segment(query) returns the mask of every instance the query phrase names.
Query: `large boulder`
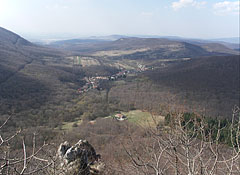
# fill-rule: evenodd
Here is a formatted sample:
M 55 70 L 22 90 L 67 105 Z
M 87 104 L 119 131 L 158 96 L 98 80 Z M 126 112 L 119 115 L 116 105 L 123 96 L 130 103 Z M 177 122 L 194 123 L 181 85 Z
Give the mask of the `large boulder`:
M 92 145 L 87 142 L 89 141 L 84 140 L 80 140 L 73 146 L 72 146 L 67 142 L 62 143 L 59 147 L 57 153 L 56 157 L 57 161 L 55 162 L 54 171 L 58 173 L 56 174 L 67 175 L 92 175 L 99 174 L 103 173 L 104 165 L 99 154 L 96 154 L 95 150 L 92 146 Z

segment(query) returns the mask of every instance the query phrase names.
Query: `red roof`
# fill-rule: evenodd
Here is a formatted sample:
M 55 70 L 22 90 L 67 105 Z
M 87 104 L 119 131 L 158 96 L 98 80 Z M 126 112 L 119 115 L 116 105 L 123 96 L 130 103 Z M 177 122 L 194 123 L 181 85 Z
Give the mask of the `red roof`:
M 122 114 L 116 114 L 115 117 L 120 118 L 124 117 L 124 115 Z

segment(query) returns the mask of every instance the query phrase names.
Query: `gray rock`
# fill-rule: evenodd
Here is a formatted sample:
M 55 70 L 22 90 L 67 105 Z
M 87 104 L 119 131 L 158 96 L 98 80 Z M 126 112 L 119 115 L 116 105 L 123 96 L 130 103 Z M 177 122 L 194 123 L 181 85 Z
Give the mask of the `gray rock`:
M 56 159 L 58 160 L 56 160 L 51 168 L 51 171 L 57 174 L 66 175 L 86 175 L 101 174 L 103 171 L 105 166 L 101 159 L 100 155 L 96 154 L 95 149 L 85 140 L 80 140 L 73 146 L 72 146 L 67 142 L 62 143 L 59 147 L 57 152 Z

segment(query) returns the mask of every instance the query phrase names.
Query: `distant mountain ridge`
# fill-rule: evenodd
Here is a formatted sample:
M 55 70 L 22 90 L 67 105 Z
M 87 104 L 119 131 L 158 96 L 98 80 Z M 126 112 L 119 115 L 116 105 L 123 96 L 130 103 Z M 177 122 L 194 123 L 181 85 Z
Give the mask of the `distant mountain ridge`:
M 121 39 L 128 39 L 133 40 L 134 37 L 137 41 L 138 38 L 139 42 L 143 42 L 147 43 L 143 40 L 149 41 L 153 39 L 159 40 L 163 40 L 167 41 L 167 40 L 179 42 L 185 42 L 196 45 L 200 45 L 200 46 L 209 44 L 211 45 L 207 47 L 213 46 L 213 44 L 218 44 L 220 48 L 217 50 L 223 49 L 229 53 L 237 54 L 237 53 L 233 51 L 237 51 L 240 48 L 239 43 L 235 42 L 230 42 L 231 41 L 237 41 L 238 37 L 232 38 L 215 39 L 211 40 L 211 39 L 207 40 L 201 39 L 185 38 L 174 36 L 166 36 L 136 35 L 136 37 L 121 35 L 111 35 L 107 36 L 96 36 L 81 38 L 77 39 L 63 40 L 52 42 L 49 45 L 49 46 L 66 49 L 67 50 L 75 50 L 73 51 L 82 50 L 89 50 L 88 47 L 92 47 L 93 49 L 97 48 L 106 49 L 107 45 L 105 48 L 100 46 L 100 45 L 108 43 L 116 45 L 116 41 L 121 41 Z M 228 47 L 228 49 L 232 49 L 231 50 L 227 50 Z M 224 45 L 220 46 L 219 44 Z M 225 46 L 226 48 L 222 48 Z M 135 43 L 132 44 L 136 44 L 136 41 Z
M 68 40 L 65 40 L 55 41 L 50 44 L 53 45 L 58 46 L 65 45 L 70 45 L 83 44 L 87 44 L 98 43 L 103 42 L 106 40 L 94 39 L 72 39 Z
M 171 58 L 194 57 L 202 56 L 223 55 L 236 55 L 240 53 L 236 50 L 231 49 L 222 44 L 218 43 L 214 43 L 207 41 L 191 40 L 187 40 L 163 38 L 148 38 L 128 37 L 124 37 L 114 41 L 98 40 L 93 39 L 83 40 L 78 39 L 74 40 L 68 40 L 55 42 L 49 45 L 49 46 L 77 52 L 85 55 L 92 54 L 95 56 L 109 56 L 113 52 L 120 52 L 125 55 L 120 58 L 135 59 L 139 58 L 146 59 L 156 59 Z
M 111 35 L 107 36 L 94 36 L 88 37 L 85 39 L 89 39 L 92 40 L 90 39 L 104 40 L 109 41 L 113 41 L 123 38 L 129 38 L 132 36 L 120 35 Z
M 211 41 L 218 41 L 232 43 L 236 44 L 240 44 L 240 37 L 232 37 L 230 38 L 223 38 L 211 39 Z

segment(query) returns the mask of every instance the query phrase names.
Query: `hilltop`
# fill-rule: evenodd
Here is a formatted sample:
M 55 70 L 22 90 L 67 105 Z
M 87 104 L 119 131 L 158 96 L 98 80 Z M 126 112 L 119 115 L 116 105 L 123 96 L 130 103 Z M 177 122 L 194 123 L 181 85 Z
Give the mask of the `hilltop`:
M 220 55 L 236 55 L 240 53 L 235 50 L 231 49 L 220 43 L 207 42 L 203 42 L 199 40 L 184 40 L 168 38 L 145 38 L 129 37 L 125 37 L 112 41 L 87 39 L 89 40 L 70 40 L 60 41 L 53 43 L 48 46 L 52 47 L 61 48 L 67 50 L 73 51 L 79 54 L 97 56 L 102 57 L 100 56 L 109 57 L 115 59 L 140 59 L 153 60 L 160 59 L 177 58 L 192 57 Z M 231 46 L 235 48 L 235 46 Z
M 6 45 L 4 46 L 9 45 L 9 47 L 10 47 L 17 46 L 15 47 L 24 46 L 33 46 L 33 44 L 16 34 L 1 27 L 0 28 L 0 42 L 1 46 Z

